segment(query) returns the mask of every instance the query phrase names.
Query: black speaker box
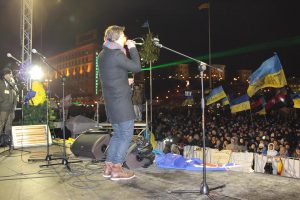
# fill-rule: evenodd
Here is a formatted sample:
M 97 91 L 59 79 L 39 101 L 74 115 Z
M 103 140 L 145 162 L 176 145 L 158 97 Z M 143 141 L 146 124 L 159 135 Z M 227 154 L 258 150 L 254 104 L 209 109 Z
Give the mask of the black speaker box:
M 77 157 L 90 158 L 96 160 L 101 160 L 105 158 L 105 155 L 107 147 L 108 147 L 111 136 L 108 132 L 104 131 L 96 130 L 89 130 L 77 137 L 76 139 L 70 148 L 72 153 Z
M 129 169 L 133 169 L 142 167 L 145 168 L 149 166 L 153 163 L 153 161 L 155 158 L 154 154 L 152 152 L 153 149 L 151 145 L 142 147 L 135 142 L 133 143 L 132 143 L 128 150 L 128 152 L 125 161 L 124 166 L 128 168 Z
M 77 157 L 85 159 L 87 158 L 95 160 L 101 160 L 105 159 L 106 155 L 106 150 L 110 142 L 111 136 L 108 132 L 104 131 L 97 130 L 92 129 L 87 131 L 79 136 L 77 138 L 72 145 L 70 149 L 73 154 Z M 152 151 L 153 149 L 151 145 L 145 145 L 136 141 L 132 141 L 132 142 L 129 148 L 125 159 L 124 166 L 130 169 L 133 169 L 141 167 L 147 167 L 152 164 L 155 157 Z

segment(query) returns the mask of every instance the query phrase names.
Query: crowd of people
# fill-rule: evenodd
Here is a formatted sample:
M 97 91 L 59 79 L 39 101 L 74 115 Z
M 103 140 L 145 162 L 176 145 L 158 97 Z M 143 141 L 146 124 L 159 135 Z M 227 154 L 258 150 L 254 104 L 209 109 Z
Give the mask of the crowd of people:
M 277 114 L 263 116 L 251 115 L 249 111 L 246 111 L 235 114 L 231 114 L 226 108 L 208 108 L 205 117 L 206 146 L 212 148 L 223 150 L 231 150 L 235 152 L 251 152 L 264 154 L 266 155 L 271 152 L 283 157 L 293 157 L 300 158 L 300 127 L 295 116 L 288 120 Z M 158 108 L 154 109 L 153 132 L 158 140 L 162 141 L 168 138 L 172 138 L 171 143 L 181 146 L 185 145 L 202 146 L 203 142 L 202 138 L 201 111 L 201 107 L 176 107 L 172 108 Z

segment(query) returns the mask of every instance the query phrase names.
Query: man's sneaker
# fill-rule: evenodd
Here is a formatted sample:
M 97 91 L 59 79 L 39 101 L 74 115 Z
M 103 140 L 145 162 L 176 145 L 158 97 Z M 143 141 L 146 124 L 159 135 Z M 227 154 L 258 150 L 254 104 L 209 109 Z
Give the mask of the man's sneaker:
M 122 180 L 128 180 L 134 178 L 135 176 L 133 172 L 125 172 L 124 169 L 123 169 L 121 164 L 113 164 L 112 169 L 111 176 L 111 180 L 115 181 Z
M 111 176 L 112 168 L 113 163 L 109 162 L 105 162 L 105 166 L 103 174 L 103 177 L 108 178 L 112 177 Z

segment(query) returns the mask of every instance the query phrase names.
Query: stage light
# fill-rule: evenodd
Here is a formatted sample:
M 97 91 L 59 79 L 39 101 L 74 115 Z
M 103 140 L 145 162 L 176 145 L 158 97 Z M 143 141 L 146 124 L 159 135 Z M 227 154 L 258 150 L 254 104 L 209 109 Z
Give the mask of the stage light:
M 41 67 L 38 66 L 38 65 L 34 65 L 36 66 L 32 66 L 29 70 L 28 72 L 29 74 L 31 79 L 34 80 L 42 80 L 44 76 L 44 74 L 41 68 Z

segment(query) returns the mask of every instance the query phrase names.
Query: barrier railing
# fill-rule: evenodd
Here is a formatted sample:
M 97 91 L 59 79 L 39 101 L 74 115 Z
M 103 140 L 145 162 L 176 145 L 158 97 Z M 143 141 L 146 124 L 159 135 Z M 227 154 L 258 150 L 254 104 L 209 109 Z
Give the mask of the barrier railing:
M 272 163 L 273 174 L 277 174 L 278 170 L 279 162 L 281 162 L 282 167 L 282 171 L 279 175 L 283 176 L 296 178 L 300 178 L 300 160 L 293 158 L 278 158 L 280 157 L 268 158 L 267 156 L 255 153 L 243 152 L 233 152 L 230 150 L 222 150 L 220 151 L 216 149 L 206 148 L 206 159 L 207 163 L 222 165 L 229 163 L 234 163 L 236 166 L 230 170 L 234 170 L 246 172 L 253 172 L 254 167 L 254 172 L 265 173 L 265 168 L 267 161 Z M 203 148 L 196 146 L 184 146 L 183 156 L 186 158 L 198 158 L 203 159 Z M 157 142 L 156 149 L 163 151 L 165 144 L 162 142 Z
M 300 163 L 299 159 L 296 159 L 292 157 L 281 158 L 279 157 L 268 157 L 264 155 L 259 154 L 255 154 L 254 158 L 255 166 L 255 172 L 265 173 L 265 167 L 267 162 L 271 163 L 272 169 L 272 174 L 276 174 L 287 177 L 300 178 Z M 281 170 L 277 169 L 279 168 L 283 168 Z

